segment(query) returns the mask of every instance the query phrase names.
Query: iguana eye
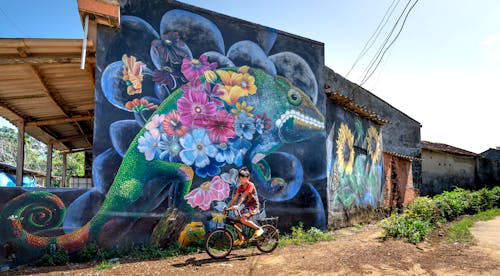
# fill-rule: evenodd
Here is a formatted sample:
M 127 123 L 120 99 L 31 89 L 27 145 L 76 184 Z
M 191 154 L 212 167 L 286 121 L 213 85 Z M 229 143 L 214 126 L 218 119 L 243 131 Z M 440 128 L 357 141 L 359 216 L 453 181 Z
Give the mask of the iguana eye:
M 300 105 L 302 101 L 302 96 L 299 91 L 298 91 L 294 89 L 290 89 L 288 92 L 288 99 L 291 104 L 296 105 Z

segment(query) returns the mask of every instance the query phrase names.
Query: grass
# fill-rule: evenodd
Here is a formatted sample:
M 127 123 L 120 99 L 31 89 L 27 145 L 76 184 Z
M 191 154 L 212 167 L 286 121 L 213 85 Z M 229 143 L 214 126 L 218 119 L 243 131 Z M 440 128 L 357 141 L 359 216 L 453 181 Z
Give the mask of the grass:
M 102 270 L 111 269 L 114 265 L 114 263 L 112 262 L 110 262 L 106 260 L 104 261 L 103 261 L 95 267 L 95 270 Z
M 473 224 L 474 220 L 470 218 L 465 218 L 453 224 L 447 229 L 447 235 L 448 239 L 452 242 L 471 243 L 475 240 L 472 234 L 469 229 Z
M 500 208 L 495 208 L 481 212 L 470 217 L 464 218 L 457 222 L 452 224 L 447 230 L 447 235 L 448 239 L 452 242 L 469 243 L 474 243 L 474 238 L 469 228 L 473 225 L 475 221 L 485 221 L 493 219 L 496 216 L 500 215 Z
M 354 224 L 353 227 L 354 227 L 354 231 L 355 233 L 359 233 L 362 232 L 362 225 L 360 224 Z
M 320 241 L 327 241 L 334 240 L 334 235 L 328 232 L 324 232 L 321 230 L 314 227 L 307 230 L 303 230 L 303 225 L 301 222 L 299 225 L 291 228 L 292 232 L 290 234 L 280 237 L 279 246 L 285 246 L 291 244 L 297 245 L 307 243 L 314 243 Z

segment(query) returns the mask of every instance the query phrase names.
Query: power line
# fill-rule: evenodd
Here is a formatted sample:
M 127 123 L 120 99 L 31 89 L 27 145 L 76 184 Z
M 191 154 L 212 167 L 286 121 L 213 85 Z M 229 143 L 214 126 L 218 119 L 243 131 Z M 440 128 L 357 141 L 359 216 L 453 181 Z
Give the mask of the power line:
M 363 76 L 360 82 L 361 84 L 365 79 L 366 77 L 377 61 L 383 51 L 384 48 L 387 44 L 389 40 L 392 36 L 401 19 L 405 13 L 411 1 L 412 0 L 408 0 L 403 10 L 397 19 L 390 31 L 381 45 L 371 60 L 369 64 L 365 69 L 362 75 L 364 75 Z
M 395 1 L 397 0 L 393 0 L 393 1 L 387 9 L 383 17 L 379 23 L 377 27 L 368 40 L 365 44 L 363 48 L 350 69 L 346 75 L 346 79 L 359 61 L 368 51 L 373 45 L 377 39 L 381 32 L 383 28 L 384 28 L 395 9 L 399 4 L 400 0 L 394 5 Z
M 26 37 L 29 38 L 31 37 L 26 33 L 11 19 L 1 7 L 0 6 L 0 10 L 7 20 L 21 33 Z
M 380 56 L 376 65 L 369 75 L 366 75 L 361 84 L 362 85 L 368 81 L 368 80 L 373 74 L 377 69 L 381 62 L 384 56 L 388 50 L 395 42 L 401 33 L 405 25 L 407 19 L 410 13 L 415 6 L 418 2 L 420 0 L 416 0 L 409 9 L 405 16 L 400 28 L 398 32 L 394 38 L 389 45 L 385 48 L 383 52 Z M 412 2 L 410 0 L 408 3 Z

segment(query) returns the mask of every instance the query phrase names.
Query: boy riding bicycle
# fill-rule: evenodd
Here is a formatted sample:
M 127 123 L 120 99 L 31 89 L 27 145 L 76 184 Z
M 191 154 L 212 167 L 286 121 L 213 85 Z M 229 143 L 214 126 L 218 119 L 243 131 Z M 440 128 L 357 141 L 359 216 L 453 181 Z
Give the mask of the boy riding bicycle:
M 236 193 L 229 204 L 230 208 L 228 209 L 237 210 L 242 203 L 244 203 L 244 208 L 238 213 L 240 214 L 238 217 L 239 222 L 255 230 L 253 238 L 257 238 L 261 236 L 264 232 L 262 228 L 258 226 L 252 221 L 249 220 L 250 218 L 259 213 L 259 204 L 257 192 L 254 184 L 249 181 L 250 177 L 250 172 L 245 166 L 239 170 L 239 177 L 241 185 L 237 189 Z M 242 228 L 241 224 L 237 223 L 234 225 L 239 228 L 237 232 L 238 232 L 239 239 L 234 242 L 234 245 L 242 245 L 245 241 L 244 237 L 241 230 Z M 236 201 L 240 197 L 237 205 L 233 205 Z

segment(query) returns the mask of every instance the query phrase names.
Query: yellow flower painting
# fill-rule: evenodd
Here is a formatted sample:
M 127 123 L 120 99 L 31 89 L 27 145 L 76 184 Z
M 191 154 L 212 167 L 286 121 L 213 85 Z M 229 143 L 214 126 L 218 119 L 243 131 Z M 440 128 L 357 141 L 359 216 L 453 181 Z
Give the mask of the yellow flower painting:
M 354 158 L 354 137 L 351 131 L 347 125 L 343 123 L 340 127 L 338 131 L 338 135 L 336 143 L 337 145 L 337 158 L 339 167 L 344 173 L 351 174 L 353 170 Z

